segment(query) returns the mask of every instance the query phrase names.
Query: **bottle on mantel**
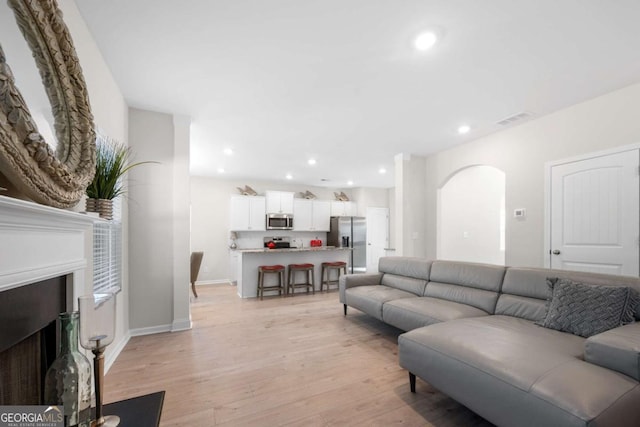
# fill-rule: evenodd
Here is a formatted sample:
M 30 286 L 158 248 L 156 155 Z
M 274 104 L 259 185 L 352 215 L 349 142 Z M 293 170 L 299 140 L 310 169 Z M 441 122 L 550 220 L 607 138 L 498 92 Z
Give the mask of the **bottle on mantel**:
M 64 410 L 64 427 L 70 426 L 89 427 L 91 414 L 91 366 L 89 361 L 78 349 L 78 336 L 79 312 L 72 312 L 59 314 L 60 332 L 60 342 L 58 355 L 48 370 L 45 377 L 45 383 L 44 404 L 49 405 L 62 405 Z

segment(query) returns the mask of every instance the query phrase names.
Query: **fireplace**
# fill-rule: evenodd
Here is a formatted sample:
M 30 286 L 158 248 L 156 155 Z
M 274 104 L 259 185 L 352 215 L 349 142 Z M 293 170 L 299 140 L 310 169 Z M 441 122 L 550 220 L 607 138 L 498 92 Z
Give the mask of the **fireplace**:
M 0 336 L 0 405 L 42 404 L 44 374 L 55 359 L 59 340 L 56 323 L 57 315 L 67 309 L 66 277 L 58 277 L 16 288 L 3 292 L 0 299 L 0 324 L 5 325 Z
M 43 379 L 47 369 L 56 357 L 58 334 L 56 320 L 60 312 L 75 310 L 77 296 L 91 291 L 92 284 L 87 271 L 92 268 L 91 255 L 93 219 L 82 214 L 48 207 L 25 201 L 0 196 L 0 291 L 0 405 L 42 404 Z

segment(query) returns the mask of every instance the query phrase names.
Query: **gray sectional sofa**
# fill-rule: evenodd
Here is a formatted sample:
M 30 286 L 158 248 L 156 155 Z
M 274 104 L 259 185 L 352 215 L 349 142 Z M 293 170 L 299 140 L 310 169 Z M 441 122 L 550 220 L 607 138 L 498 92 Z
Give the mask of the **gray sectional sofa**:
M 564 309 L 556 303 L 566 297 L 560 291 L 560 284 L 551 290 L 547 279 L 568 279 L 572 289 L 584 282 L 597 291 L 607 291 L 600 297 L 588 297 L 586 304 L 597 304 L 586 316 L 603 311 L 610 319 L 614 298 L 630 311 L 631 321 L 640 320 L 640 305 L 636 306 L 631 289 L 640 290 L 640 278 L 532 268 L 518 268 L 448 261 L 433 261 L 404 257 L 386 257 L 379 260 L 379 273 L 341 276 L 339 290 L 345 316 L 350 306 L 405 331 L 398 339 L 400 365 L 409 371 L 410 387 L 415 392 L 415 377 L 421 378 L 493 423 L 500 426 L 640 426 L 640 322 L 625 324 L 585 337 L 561 330 L 566 327 L 585 326 L 557 315 Z M 628 292 L 629 298 L 619 297 L 621 292 Z M 560 328 L 554 321 L 564 322 Z

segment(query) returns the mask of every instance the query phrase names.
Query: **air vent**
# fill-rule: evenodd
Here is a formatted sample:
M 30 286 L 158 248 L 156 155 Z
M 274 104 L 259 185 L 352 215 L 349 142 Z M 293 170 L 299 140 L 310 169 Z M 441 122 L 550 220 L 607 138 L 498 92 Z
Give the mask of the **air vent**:
M 521 112 L 512 115 L 501 120 L 495 123 L 501 126 L 508 126 L 516 122 L 520 122 L 527 119 L 532 118 L 533 114 L 529 112 Z

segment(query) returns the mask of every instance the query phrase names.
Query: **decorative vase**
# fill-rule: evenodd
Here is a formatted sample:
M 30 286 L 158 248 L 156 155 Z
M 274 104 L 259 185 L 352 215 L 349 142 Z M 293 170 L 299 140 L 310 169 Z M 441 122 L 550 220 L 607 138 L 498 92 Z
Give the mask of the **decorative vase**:
M 86 198 L 86 212 L 98 212 L 101 218 L 109 220 L 113 219 L 113 200 L 107 199 L 100 199 Z
M 48 405 L 63 405 L 65 427 L 70 426 L 89 427 L 91 414 L 91 366 L 89 361 L 78 349 L 78 328 L 79 312 L 72 312 L 59 314 L 60 328 L 60 342 L 58 355 L 47 372 L 45 378 L 45 384 L 44 403 Z

